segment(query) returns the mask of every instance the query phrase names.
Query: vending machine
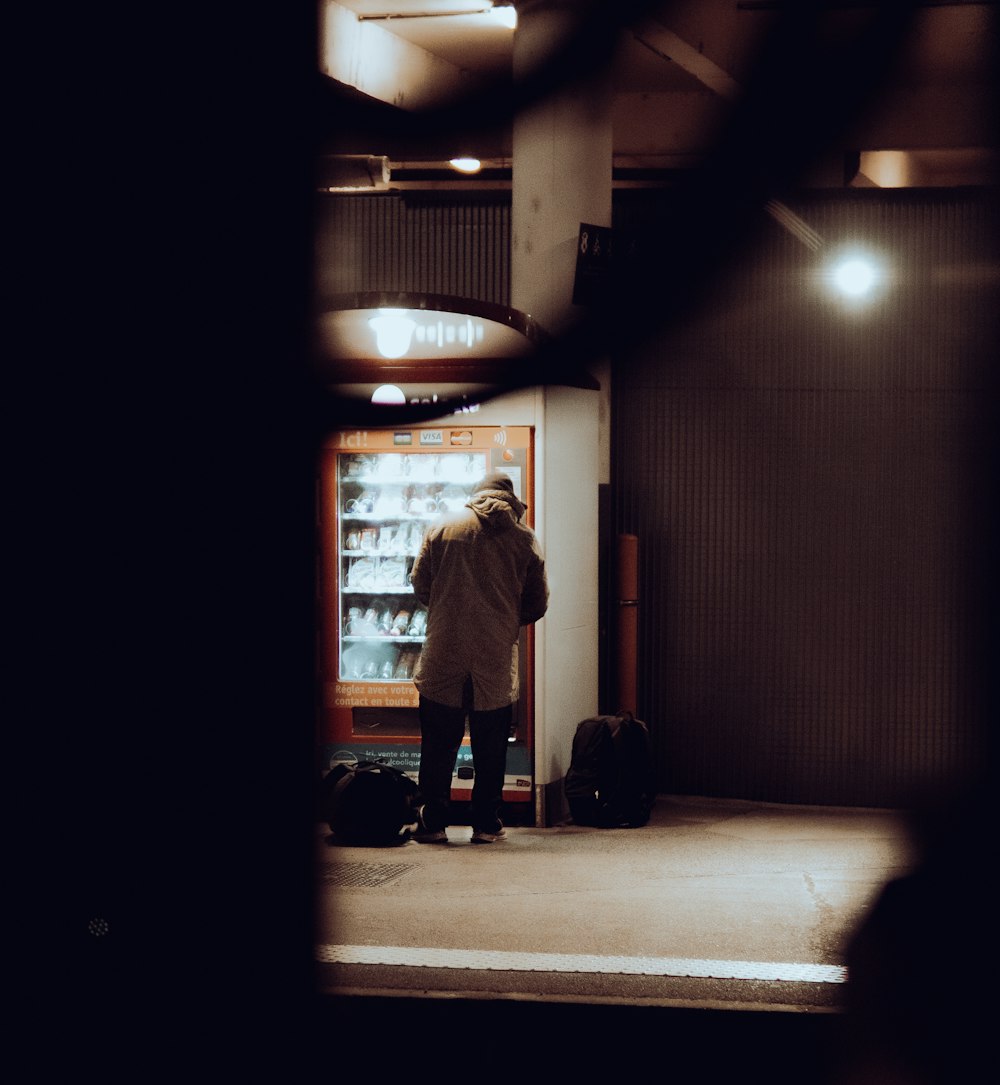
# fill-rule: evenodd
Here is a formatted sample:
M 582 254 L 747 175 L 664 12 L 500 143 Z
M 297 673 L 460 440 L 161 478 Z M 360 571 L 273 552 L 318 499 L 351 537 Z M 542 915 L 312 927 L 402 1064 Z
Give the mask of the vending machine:
M 502 470 L 511 478 L 516 495 L 529 506 L 524 521 L 531 526 L 533 499 L 533 428 L 448 425 L 439 428 L 409 427 L 343 432 L 332 435 L 320 448 L 318 507 L 319 529 L 319 666 L 322 689 L 319 729 L 321 770 L 356 760 L 384 760 L 417 778 L 420 750 L 418 696 L 412 677 L 425 639 L 427 613 L 416 599 L 409 578 L 426 530 L 440 518 L 463 508 L 476 483 L 491 470 Z M 520 692 L 509 737 L 504 799 L 508 804 L 533 802 L 533 629 L 521 630 L 519 649 Z M 475 772 L 467 733 L 456 766 L 452 795 L 456 802 L 469 799 Z

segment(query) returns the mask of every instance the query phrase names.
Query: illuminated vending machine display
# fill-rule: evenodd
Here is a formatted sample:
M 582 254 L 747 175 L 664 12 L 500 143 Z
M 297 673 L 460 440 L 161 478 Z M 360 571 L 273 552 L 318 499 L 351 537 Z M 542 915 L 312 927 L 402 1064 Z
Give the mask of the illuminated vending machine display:
M 427 612 L 414 595 L 409 575 L 427 529 L 442 517 L 461 510 L 478 481 L 491 470 L 502 470 L 510 476 L 516 495 L 529 506 L 524 520 L 531 526 L 532 498 L 532 427 L 449 427 L 349 431 L 333 435 L 321 449 L 319 469 L 319 569 L 321 714 L 319 744 L 322 769 L 344 762 L 383 759 L 416 777 L 419 766 L 420 740 L 417 691 L 411 679 L 425 639 Z M 520 692 L 509 742 L 504 797 L 507 802 L 532 801 L 533 635 L 530 627 L 521 630 L 519 653 Z M 468 800 L 475 769 L 466 733 L 453 782 L 453 799 Z

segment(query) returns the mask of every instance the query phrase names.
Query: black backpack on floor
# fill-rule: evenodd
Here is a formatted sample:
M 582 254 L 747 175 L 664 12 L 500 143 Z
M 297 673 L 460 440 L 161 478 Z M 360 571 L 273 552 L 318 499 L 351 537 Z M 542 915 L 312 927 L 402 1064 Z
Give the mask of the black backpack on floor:
M 602 827 L 637 827 L 647 824 L 657 795 L 648 728 L 628 711 L 615 716 L 596 716 L 579 722 L 574 736 L 570 766 L 565 778 L 564 788 L 572 817 L 575 824 Z
M 417 826 L 418 786 L 403 771 L 385 763 L 362 760 L 354 764 L 337 764 L 324 778 L 320 786 L 320 816 L 330 827 L 335 843 L 359 846 L 385 846 L 405 843 Z

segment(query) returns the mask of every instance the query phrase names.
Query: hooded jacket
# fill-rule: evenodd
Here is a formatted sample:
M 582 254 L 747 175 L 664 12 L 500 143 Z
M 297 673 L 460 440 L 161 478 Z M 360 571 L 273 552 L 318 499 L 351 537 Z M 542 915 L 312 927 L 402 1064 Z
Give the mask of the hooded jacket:
M 516 701 L 518 693 L 518 639 L 520 627 L 538 621 L 546 612 L 549 596 L 543 557 L 534 532 L 520 521 L 526 507 L 507 489 L 486 488 L 474 493 L 461 511 L 435 524 L 426 534 L 410 575 L 417 599 L 428 608 L 426 639 L 413 676 L 419 693 L 441 704 L 462 708 L 465 682 L 471 677 L 474 703 L 465 706 L 481 711 L 499 708 Z

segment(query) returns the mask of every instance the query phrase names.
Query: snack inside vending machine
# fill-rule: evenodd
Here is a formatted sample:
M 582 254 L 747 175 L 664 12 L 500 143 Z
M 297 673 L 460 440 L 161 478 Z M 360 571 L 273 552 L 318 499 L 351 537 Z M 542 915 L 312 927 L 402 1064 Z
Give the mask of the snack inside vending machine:
M 425 638 L 427 614 L 415 597 L 409 576 L 427 528 L 440 518 L 462 508 L 477 482 L 491 470 L 502 470 L 511 478 L 516 495 L 529 506 L 524 520 L 533 527 L 533 427 L 450 426 L 344 431 L 325 440 L 320 452 L 318 508 L 320 560 L 319 577 L 321 698 L 319 736 L 321 769 L 359 760 L 384 760 L 417 778 L 420 750 L 418 694 L 412 678 Z M 509 736 L 504 802 L 531 804 L 533 796 L 533 629 L 521 629 L 519 652 L 520 691 Z M 475 771 L 467 733 L 460 751 L 452 787 L 453 801 L 469 799 Z

